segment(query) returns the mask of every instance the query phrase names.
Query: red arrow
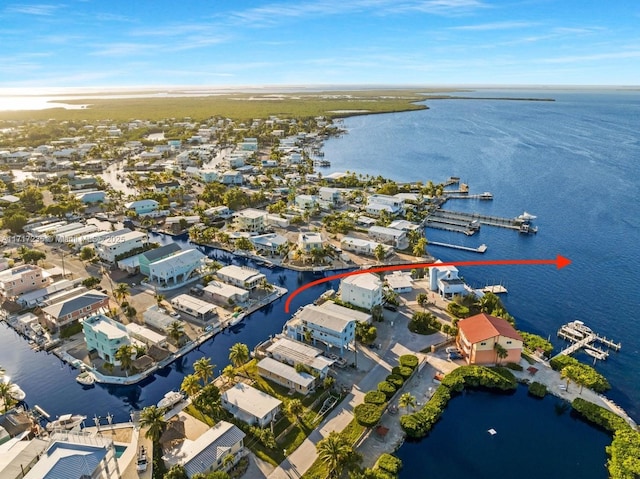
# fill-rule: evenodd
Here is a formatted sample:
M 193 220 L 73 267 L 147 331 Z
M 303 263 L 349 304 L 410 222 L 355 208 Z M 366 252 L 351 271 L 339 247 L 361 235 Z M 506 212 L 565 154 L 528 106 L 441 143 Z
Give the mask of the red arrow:
M 400 270 L 438 266 L 460 266 L 464 267 L 473 266 L 519 265 L 545 265 L 549 264 L 556 265 L 557 269 L 561 269 L 571 264 L 571 260 L 558 254 L 555 259 L 520 259 L 473 261 L 460 261 L 436 263 L 412 263 L 386 266 L 376 267 L 341 273 L 322 278 L 308 283 L 292 292 L 288 297 L 285 303 L 285 312 L 289 313 L 291 300 L 298 294 L 305 290 L 317 285 L 333 280 L 342 278 L 353 275 L 368 273 L 375 273 Z

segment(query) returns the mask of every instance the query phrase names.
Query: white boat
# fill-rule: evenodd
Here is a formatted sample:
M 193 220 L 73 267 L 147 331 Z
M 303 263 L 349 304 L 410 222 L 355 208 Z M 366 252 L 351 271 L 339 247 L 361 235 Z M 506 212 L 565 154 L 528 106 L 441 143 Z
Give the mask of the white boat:
M 141 445 L 137 460 L 136 470 L 139 472 L 143 472 L 147 470 L 148 465 L 148 461 L 146 453 L 145 447 Z
M 536 216 L 531 214 L 525 211 L 525 212 L 517 217 L 517 219 L 528 222 L 536 219 L 538 217 Z
M 95 382 L 95 378 L 91 372 L 85 371 L 80 374 L 76 377 L 76 381 L 84 386 L 90 386 L 94 384 Z
M 86 416 L 80 415 L 65 414 L 60 416 L 57 420 L 51 422 L 46 425 L 46 430 L 51 431 L 58 429 L 70 430 L 80 425 L 86 418 Z
M 175 391 L 170 391 L 164 395 L 163 399 L 160 400 L 157 404 L 157 408 L 167 408 L 167 409 L 171 408 L 177 404 L 185 398 L 182 393 Z
M 16 383 L 12 384 L 10 390 L 10 394 L 13 399 L 17 401 L 24 401 L 26 397 L 26 394 Z
M 598 359 L 602 359 L 603 355 L 603 354 L 598 351 L 592 349 L 586 348 L 584 348 L 584 352 L 588 355 L 594 358 Z
M 573 321 L 573 322 L 569 323 L 569 326 L 577 330 L 588 334 L 592 333 L 592 330 L 581 321 L 577 320 Z

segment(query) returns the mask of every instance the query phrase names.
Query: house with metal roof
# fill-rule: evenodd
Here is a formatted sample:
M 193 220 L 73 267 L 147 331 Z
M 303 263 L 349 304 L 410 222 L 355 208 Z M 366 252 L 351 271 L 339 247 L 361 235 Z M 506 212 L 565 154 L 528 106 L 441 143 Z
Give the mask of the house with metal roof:
M 272 340 L 265 350 L 266 355 L 278 361 L 295 367 L 300 364 L 317 372 L 320 378 L 326 377 L 331 366 L 335 361 L 323 355 L 321 350 L 312 346 L 292 339 L 287 337 L 278 336 Z
M 254 269 L 246 267 L 242 267 L 235 265 L 229 265 L 219 269 L 216 273 L 217 277 L 222 281 L 229 284 L 251 290 L 257 287 L 266 279 L 265 275 Z
M 257 373 L 264 378 L 274 382 L 291 390 L 304 395 L 308 394 L 314 387 L 317 379 L 312 375 L 306 372 L 299 372 L 293 367 L 268 357 L 261 360 L 257 365 Z
M 168 257 L 182 250 L 177 243 L 172 242 L 154 249 L 142 253 L 138 256 L 139 272 L 147 276 L 149 275 L 149 265 L 154 262 Z
M 183 284 L 189 280 L 194 272 L 204 264 L 205 255 L 197 249 L 187 249 L 153 262 L 149 264 L 149 272 L 148 277 L 150 283 L 156 283 L 163 286 L 171 286 Z
M 52 330 L 56 330 L 76 322 L 80 319 L 94 315 L 103 308 L 108 309 L 109 299 L 107 295 L 95 290 L 91 290 L 43 308 L 44 318 L 46 325 Z
M 88 352 L 96 351 L 100 358 L 117 366 L 121 363 L 116 359 L 116 353 L 121 346 L 131 344 L 131 340 L 129 332 L 124 325 L 106 316 L 100 314 L 89 317 L 83 321 L 83 331 Z
M 370 273 L 364 273 L 345 277 L 341 280 L 340 289 L 340 294 L 341 300 L 354 306 L 366 309 L 370 311 L 374 306 L 382 304 L 383 298 L 383 283 L 377 275 Z
M 187 294 L 181 294 L 171 299 L 171 304 L 173 308 L 183 314 L 185 319 L 194 320 L 200 323 L 208 323 L 209 321 L 217 316 L 217 308 L 212 304 Z
M 250 425 L 256 425 L 263 428 L 269 425 L 275 418 L 281 409 L 282 401 L 267 394 L 249 385 L 242 383 L 237 383 L 231 388 L 225 391 L 221 397 L 221 404 L 223 408 L 229 412 L 236 418 Z

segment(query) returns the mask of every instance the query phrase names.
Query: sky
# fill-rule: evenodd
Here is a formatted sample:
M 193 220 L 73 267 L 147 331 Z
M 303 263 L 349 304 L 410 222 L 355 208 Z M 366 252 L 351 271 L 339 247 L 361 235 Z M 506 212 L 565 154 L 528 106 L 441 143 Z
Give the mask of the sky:
M 259 1 L 227 0 L 111 0 L 17 3 L 6 0 L 0 3 L 0 87 L 31 91 L 41 88 L 285 85 L 638 85 L 640 81 L 640 2 L 636 0 L 376 0 Z

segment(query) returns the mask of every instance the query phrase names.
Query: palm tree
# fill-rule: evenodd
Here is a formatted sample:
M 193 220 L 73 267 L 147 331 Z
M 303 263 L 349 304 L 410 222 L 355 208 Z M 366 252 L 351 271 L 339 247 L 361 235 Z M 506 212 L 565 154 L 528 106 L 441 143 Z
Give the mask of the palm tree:
M 160 293 L 156 293 L 155 296 L 155 297 L 158 307 L 160 307 L 162 306 L 162 302 L 165 300 L 165 296 L 164 295 Z
M 189 396 L 192 397 L 196 395 L 201 389 L 198 377 L 194 374 L 192 374 L 184 377 L 184 378 L 181 384 L 180 389 Z
M 287 412 L 289 416 L 295 418 L 296 423 L 299 423 L 300 416 L 304 413 L 305 409 L 300 399 L 291 399 L 288 403 L 286 407 Z
M 120 303 L 124 301 L 130 294 L 129 288 L 128 284 L 124 283 L 119 283 L 117 287 L 113 290 L 113 294 L 116 300 Z
M 415 244 L 412 251 L 414 256 L 419 257 L 425 256 L 424 255 L 426 250 L 427 242 L 426 238 L 422 237 L 415 243 Z
M 373 252 L 375 257 L 378 262 L 380 262 L 384 259 L 386 252 L 385 248 L 382 244 L 378 244 L 375 248 Z
M 222 373 L 224 377 L 225 377 L 227 381 L 232 382 L 235 378 L 235 370 L 233 366 L 232 365 L 228 365 L 223 369 Z
M 132 360 L 131 358 L 134 353 L 134 350 L 132 346 L 127 344 L 121 346 L 116 352 L 114 356 L 115 359 L 120 362 L 120 368 L 126 371 L 130 369 L 132 365 Z
M 249 359 L 249 351 L 247 345 L 242 343 L 236 343 L 230 348 L 229 359 L 233 365 L 237 368 L 245 364 Z
M 158 441 L 165 429 L 167 424 L 165 419 L 163 410 L 154 405 L 145 407 L 141 412 L 140 417 L 140 426 L 149 428 L 145 433 L 145 437 L 155 442 Z
M 319 459 L 326 464 L 329 470 L 329 477 L 338 477 L 341 467 L 345 462 L 351 453 L 352 449 L 347 443 L 343 435 L 334 431 L 332 431 L 327 437 L 318 442 L 316 447 Z
M 13 385 L 9 380 L 5 381 L 0 381 L 0 399 L 2 399 L 3 405 L 3 411 L 5 411 L 11 407 L 15 401 L 12 395 L 11 389 Z
M 494 348 L 494 349 L 496 353 L 496 364 L 500 364 L 501 360 L 506 358 L 508 355 L 508 351 L 503 346 L 498 343 L 495 343 Z
M 416 398 L 408 392 L 406 392 L 401 395 L 399 399 L 399 405 L 404 408 L 408 411 L 409 406 L 413 409 L 416 405 Z
M 181 321 L 173 321 L 169 326 L 167 330 L 167 334 L 170 338 L 174 340 L 177 345 L 184 334 L 184 327 Z
M 215 365 L 212 365 L 210 358 L 203 357 L 199 359 L 193 363 L 194 372 L 195 376 L 203 382 L 203 385 L 206 385 L 210 378 L 213 378 L 214 374 Z

